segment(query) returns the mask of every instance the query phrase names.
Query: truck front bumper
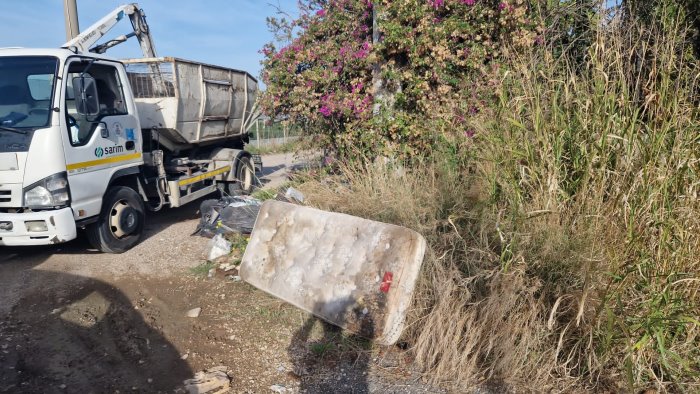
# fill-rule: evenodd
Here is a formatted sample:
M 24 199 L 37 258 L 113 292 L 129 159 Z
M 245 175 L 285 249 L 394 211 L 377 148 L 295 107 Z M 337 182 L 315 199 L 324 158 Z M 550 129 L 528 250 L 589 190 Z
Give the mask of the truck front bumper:
M 24 213 L 0 213 L 0 246 L 25 246 L 58 244 L 72 240 L 77 237 L 77 230 L 71 207 L 58 210 Z

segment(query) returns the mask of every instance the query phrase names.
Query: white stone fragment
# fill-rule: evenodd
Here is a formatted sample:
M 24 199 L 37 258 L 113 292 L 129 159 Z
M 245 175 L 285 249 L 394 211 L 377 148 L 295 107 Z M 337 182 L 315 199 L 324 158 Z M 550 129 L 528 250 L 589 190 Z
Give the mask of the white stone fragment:
M 201 312 L 202 308 L 201 307 L 197 307 L 190 310 L 186 313 L 186 316 L 191 318 L 195 318 L 199 316 Z

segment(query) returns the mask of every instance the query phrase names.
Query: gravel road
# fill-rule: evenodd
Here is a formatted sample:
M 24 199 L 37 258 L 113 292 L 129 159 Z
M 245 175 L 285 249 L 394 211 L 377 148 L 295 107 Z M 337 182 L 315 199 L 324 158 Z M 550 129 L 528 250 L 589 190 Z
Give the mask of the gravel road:
M 233 378 L 229 392 L 272 392 L 270 388 L 284 388 L 289 392 L 442 392 L 423 384 L 413 370 L 408 356 L 394 348 L 370 349 L 365 341 L 334 330 L 301 311 L 242 282 L 231 281 L 231 272 L 219 272 L 212 277 L 194 275 L 194 269 L 203 265 L 207 239 L 191 235 L 198 221 L 197 202 L 190 206 L 149 214 L 144 239 L 138 246 L 121 255 L 102 254 L 92 250 L 84 236 L 65 245 L 27 248 L 0 248 L 0 392 L 161 392 L 183 392 L 182 382 L 202 370 L 223 365 L 231 371 Z M 268 187 L 277 187 L 285 182 L 287 172 L 304 162 L 292 154 L 265 156 L 261 182 Z M 187 310 L 203 308 L 198 318 L 186 317 Z

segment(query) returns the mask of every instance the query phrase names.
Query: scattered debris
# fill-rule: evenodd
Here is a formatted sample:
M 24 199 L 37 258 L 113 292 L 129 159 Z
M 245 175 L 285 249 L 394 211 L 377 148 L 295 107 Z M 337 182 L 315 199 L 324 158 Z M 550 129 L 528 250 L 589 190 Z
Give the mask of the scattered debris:
M 231 275 L 227 277 L 234 282 L 239 282 L 241 281 L 241 277 L 238 275 Z
M 225 272 L 231 271 L 235 269 L 237 269 L 237 267 L 235 264 L 227 263 L 223 263 L 219 265 L 219 269 Z
M 220 257 L 228 255 L 231 251 L 232 247 L 232 243 L 225 239 L 222 234 L 218 234 L 212 238 L 207 247 L 207 258 L 209 261 L 213 261 Z
M 226 366 L 219 366 L 196 373 L 193 379 L 189 379 L 184 381 L 185 388 L 189 394 L 220 394 L 227 393 L 230 388 L 233 376 Z
M 200 207 L 201 217 L 200 222 L 194 234 L 210 238 L 218 234 L 240 233 L 247 234 L 251 232 L 257 217 L 261 205 L 261 201 L 250 196 L 228 196 L 217 200 L 205 200 Z
M 190 310 L 186 313 L 186 316 L 192 318 L 197 318 L 200 314 L 202 309 L 201 307 L 197 307 Z
M 290 200 L 294 200 L 300 203 L 304 202 L 305 198 L 304 194 L 300 191 L 292 187 L 289 187 L 286 191 L 284 197 Z
M 277 384 L 270 386 L 270 390 L 275 393 L 285 393 L 287 392 L 287 388 L 285 386 Z

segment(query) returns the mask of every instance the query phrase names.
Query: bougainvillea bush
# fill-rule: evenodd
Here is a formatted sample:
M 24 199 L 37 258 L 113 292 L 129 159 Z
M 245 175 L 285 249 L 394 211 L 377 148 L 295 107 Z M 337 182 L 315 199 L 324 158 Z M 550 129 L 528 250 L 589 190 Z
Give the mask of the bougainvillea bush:
M 502 73 L 501 58 L 505 51 L 536 45 L 541 40 L 536 23 L 530 18 L 523 0 L 490 1 L 486 0 L 305 0 L 300 3 L 301 14 L 298 19 L 284 23 L 276 18 L 270 23 L 285 39 L 266 45 L 261 52 L 265 55 L 263 81 L 268 87 L 261 100 L 263 111 L 268 115 L 299 124 L 323 146 L 332 148 L 342 155 L 379 155 L 406 157 L 427 152 L 438 143 L 475 135 L 465 121 L 483 110 L 488 104 Z

